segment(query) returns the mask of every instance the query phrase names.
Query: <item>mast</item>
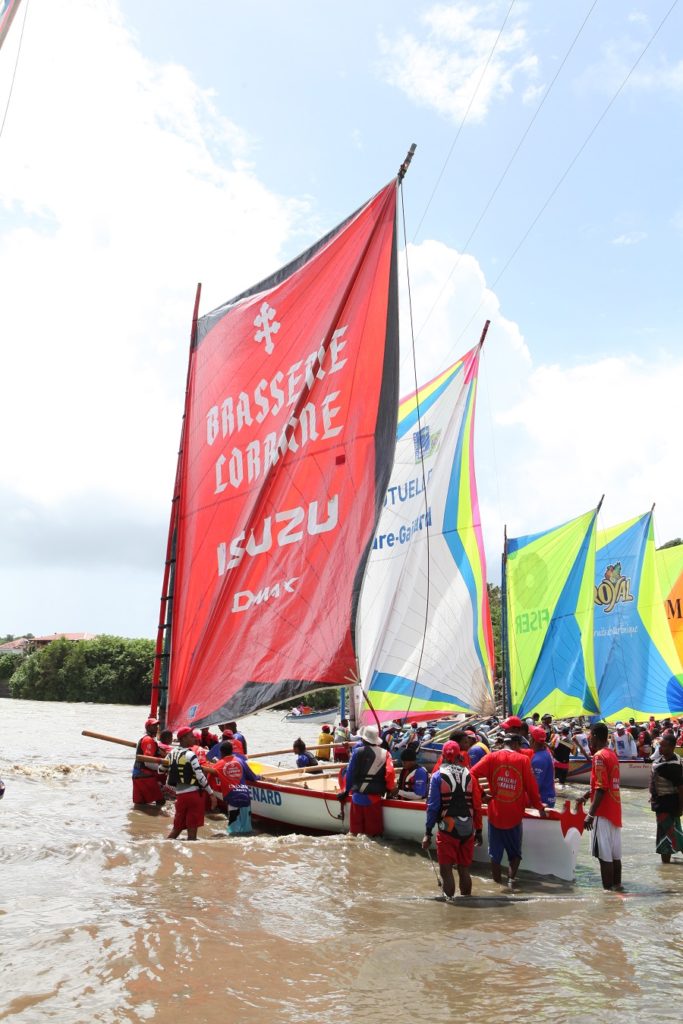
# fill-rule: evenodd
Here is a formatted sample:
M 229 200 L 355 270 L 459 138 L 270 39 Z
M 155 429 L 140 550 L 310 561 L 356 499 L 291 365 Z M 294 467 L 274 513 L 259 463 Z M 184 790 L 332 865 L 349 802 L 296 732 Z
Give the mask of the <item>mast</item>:
M 201 282 L 197 285 L 193 315 L 184 403 L 175 480 L 164 570 L 155 655 L 150 712 L 154 716 L 160 713 L 162 728 L 166 725 L 166 710 L 170 667 L 173 600 L 177 551 L 178 521 L 182 462 L 186 427 L 193 354 L 196 344 L 198 313 L 201 291 Z
M 507 617 L 506 575 L 507 555 L 507 529 L 505 524 L 504 529 L 504 544 L 502 556 L 501 589 L 501 632 L 502 676 L 502 708 L 504 718 L 508 713 L 512 705 L 508 700 L 509 674 L 509 652 L 507 630 L 508 626 Z
M 0 48 L 1 48 L 8 33 L 14 17 L 18 10 L 21 0 L 9 0 L 9 1 L 4 13 L 0 13 Z M 24 20 L 25 21 L 27 11 L 25 11 Z

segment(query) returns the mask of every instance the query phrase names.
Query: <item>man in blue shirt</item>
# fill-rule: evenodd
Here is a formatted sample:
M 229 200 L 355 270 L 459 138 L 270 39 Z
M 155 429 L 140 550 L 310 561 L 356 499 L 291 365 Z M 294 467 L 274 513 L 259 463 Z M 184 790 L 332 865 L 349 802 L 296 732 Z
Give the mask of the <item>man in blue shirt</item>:
M 556 798 L 555 787 L 555 769 L 554 758 L 547 746 L 545 728 L 538 726 L 532 726 L 529 731 L 532 742 L 533 755 L 531 759 L 531 767 L 537 782 L 541 800 L 547 807 L 554 807 Z
M 426 800 L 429 787 L 429 775 L 425 767 L 417 765 L 417 753 L 415 747 L 409 746 L 404 751 L 401 758 L 402 768 L 398 781 L 397 794 L 399 798 L 409 800 Z

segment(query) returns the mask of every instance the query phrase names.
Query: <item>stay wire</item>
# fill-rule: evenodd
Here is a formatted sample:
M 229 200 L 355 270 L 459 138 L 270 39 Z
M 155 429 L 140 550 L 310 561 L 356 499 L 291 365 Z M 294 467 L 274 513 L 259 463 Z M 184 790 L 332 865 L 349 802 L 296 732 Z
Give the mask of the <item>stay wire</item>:
M 421 217 L 413 236 L 413 244 L 415 241 L 433 200 L 463 129 L 489 66 L 504 30 L 516 0 L 512 0 L 482 71 L 474 91 L 458 128 L 454 139 L 448 152 Z
M 15 82 L 22 45 L 30 0 L 25 0 L 24 14 L 14 66 L 7 100 L 0 128 L 0 138 L 1 138 L 5 127 Z
M 421 415 L 416 357 L 412 297 L 409 267 L 403 187 L 401 183 L 400 190 L 401 212 L 405 249 L 407 292 L 415 393 L 417 424 L 417 435 L 419 440 L 421 469 L 425 509 L 425 522 L 427 555 L 426 578 L 426 596 L 423 634 L 416 673 L 407 708 L 405 717 L 408 718 L 419 677 L 425 649 L 430 599 L 430 533 L 428 517 L 428 499 L 427 492 L 426 471 L 423 446 L 421 442 Z
M 497 276 L 487 289 L 487 293 L 493 292 L 556 194 L 628 82 L 680 0 L 674 0 L 671 5 L 632 66 L 592 127 L 581 145 L 558 180 Z M 471 316 L 455 340 L 454 347 L 459 342 L 477 316 L 485 301 L 483 297 Z
M 470 244 L 486 215 L 542 109 L 584 29 L 599 0 L 594 0 L 591 5 L 544 94 L 491 193 L 482 211 L 466 239 L 448 276 L 444 282 L 418 332 L 418 336 L 422 333 L 449 282 L 457 270 Z

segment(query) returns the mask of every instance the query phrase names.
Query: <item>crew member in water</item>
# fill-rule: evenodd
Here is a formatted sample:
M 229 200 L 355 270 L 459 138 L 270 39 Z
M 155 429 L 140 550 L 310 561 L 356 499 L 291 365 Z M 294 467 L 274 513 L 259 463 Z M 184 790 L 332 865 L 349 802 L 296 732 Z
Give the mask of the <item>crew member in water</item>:
M 500 884 L 502 880 L 502 858 L 507 853 L 508 863 L 508 886 L 512 889 L 522 857 L 522 825 L 527 797 L 533 807 L 539 810 L 541 817 L 546 817 L 545 809 L 540 797 L 537 782 L 532 770 L 530 758 L 521 752 L 522 736 L 517 732 L 508 732 L 504 736 L 504 749 L 491 752 L 480 760 L 471 770 L 472 775 L 479 780 L 486 780 L 491 794 L 488 805 L 488 827 L 489 853 L 494 881 Z
M 361 744 L 353 750 L 345 780 L 345 789 L 338 794 L 338 799 L 343 803 L 351 794 L 350 831 L 353 835 L 363 834 L 370 837 L 381 836 L 383 832 L 383 823 L 382 798 L 387 791 L 393 791 L 396 784 L 395 770 L 389 752 L 381 746 L 379 731 L 376 726 L 368 725 L 361 732 Z
M 584 822 L 585 829 L 593 832 L 591 848 L 593 856 L 599 859 L 603 889 L 622 891 L 622 873 L 621 852 L 622 816 L 620 794 L 620 772 L 617 754 L 609 748 L 609 733 L 607 725 L 602 721 L 591 726 L 589 742 L 593 756 L 592 761 L 590 789 L 582 798 L 582 803 L 590 798 L 590 808 Z
M 196 752 L 191 748 L 195 741 L 193 730 L 188 727 L 183 727 L 178 730 L 177 736 L 179 747 L 171 752 L 167 757 L 168 777 L 168 784 L 175 789 L 177 795 L 173 826 L 166 839 L 176 839 L 183 830 L 187 830 L 188 840 L 196 840 L 198 828 L 204 825 L 204 793 L 208 793 L 210 809 L 215 809 L 217 800 L 202 769 Z
M 133 790 L 132 798 L 134 805 L 141 806 L 153 804 L 161 808 L 165 802 L 162 789 L 163 779 L 156 767 L 139 759 L 141 755 L 148 757 L 165 757 L 165 751 L 161 748 L 156 739 L 159 727 L 159 721 L 155 718 L 148 718 L 145 723 L 145 735 L 138 741 L 136 749 L 136 759 L 132 770 Z
M 210 778 L 210 784 L 220 797 L 221 809 L 228 819 L 227 830 L 229 834 L 251 833 L 252 829 L 251 820 L 251 794 L 247 783 L 254 782 L 259 779 L 244 760 L 234 754 L 233 745 L 230 741 L 224 741 L 220 747 L 221 759 L 215 763 L 205 766 Z
M 333 742 L 333 737 L 329 725 L 321 725 L 321 731 L 318 738 L 318 759 L 324 761 L 330 761 Z
M 482 845 L 482 802 L 479 784 L 462 761 L 459 743 L 449 740 L 443 745 L 441 765 L 433 774 L 430 782 L 425 831 L 422 843 L 423 849 L 429 849 L 434 825 L 438 826 L 436 841 L 437 856 L 444 895 L 451 899 L 455 893 L 455 880 L 452 867 L 457 869 L 461 896 L 470 896 L 472 889 L 470 869 L 473 860 L 475 846 Z

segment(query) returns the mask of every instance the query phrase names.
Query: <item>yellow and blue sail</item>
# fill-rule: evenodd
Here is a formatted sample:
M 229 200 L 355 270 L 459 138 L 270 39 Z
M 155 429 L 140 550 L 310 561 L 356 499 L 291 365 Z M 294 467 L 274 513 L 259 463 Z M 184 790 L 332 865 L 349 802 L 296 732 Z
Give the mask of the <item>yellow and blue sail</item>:
M 597 508 L 562 525 L 531 535 L 507 539 L 504 563 L 504 622 L 507 684 L 512 712 L 525 717 L 539 711 L 561 717 L 597 714 L 598 709 L 592 638 L 592 610 Z
M 467 712 L 490 706 L 493 694 L 493 645 L 483 543 L 473 457 L 473 437 L 480 344 L 423 387 L 400 401 L 394 467 L 366 572 L 360 610 L 359 662 L 364 689 L 380 718 L 427 717 L 444 712 Z
M 656 717 L 683 713 L 683 672 L 667 617 L 657 565 L 652 511 L 598 533 L 594 595 L 594 636 L 596 675 L 602 716 L 607 720 L 643 719 L 653 713 Z

